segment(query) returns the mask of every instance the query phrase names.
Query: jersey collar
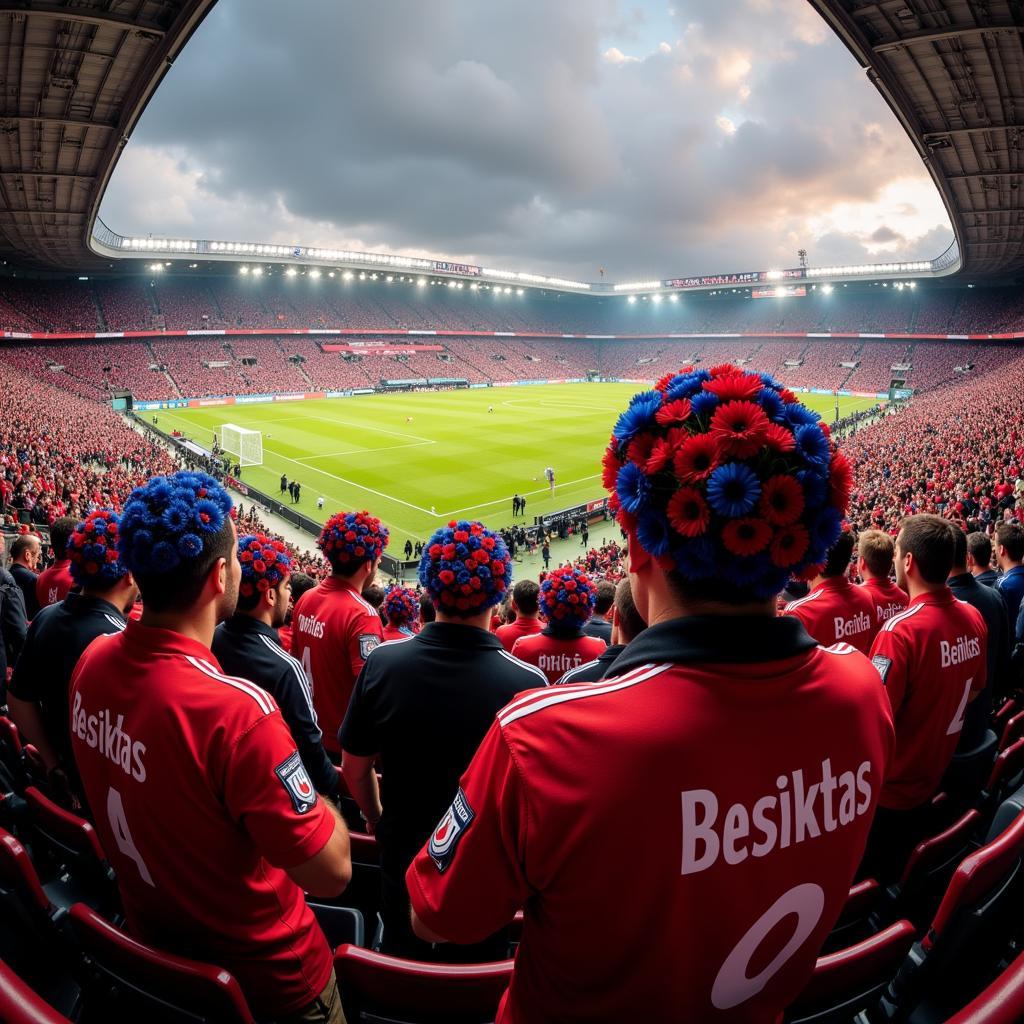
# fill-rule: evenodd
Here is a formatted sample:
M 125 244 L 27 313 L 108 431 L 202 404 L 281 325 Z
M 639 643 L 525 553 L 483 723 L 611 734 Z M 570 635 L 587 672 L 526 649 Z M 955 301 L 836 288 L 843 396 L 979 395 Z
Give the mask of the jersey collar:
M 956 599 L 954 595 L 947 585 L 938 590 L 925 592 L 919 595 L 910 601 L 908 607 L 921 604 L 940 605 L 953 603 Z
M 162 655 L 174 655 L 189 656 L 204 660 L 220 667 L 210 649 L 196 640 L 171 630 L 143 625 L 139 620 L 129 619 L 126 628 L 121 635 L 125 644 L 136 649 L 141 656 L 147 658 Z
M 580 638 L 586 636 L 582 627 L 572 632 L 555 632 L 548 623 L 541 632 L 545 636 L 553 638 L 557 640 L 568 641 Z
M 651 663 L 750 663 L 783 660 L 812 650 L 818 645 L 795 616 L 770 617 L 765 616 L 702 616 L 682 617 L 658 624 L 643 631 L 631 642 L 606 673 L 606 677 L 617 676 L 635 667 Z
M 237 612 L 224 622 L 225 629 L 232 633 L 241 635 L 250 634 L 264 635 L 279 642 L 279 638 L 277 630 L 258 619 L 243 613 Z
M 123 621 L 126 617 L 122 611 L 110 602 L 98 597 L 69 591 L 64 600 L 65 607 L 75 614 L 82 614 L 89 611 L 97 611 L 114 615 Z
M 478 627 L 455 623 L 434 621 L 424 625 L 416 636 L 421 642 L 440 647 L 468 649 L 503 649 L 502 644 L 495 634 Z

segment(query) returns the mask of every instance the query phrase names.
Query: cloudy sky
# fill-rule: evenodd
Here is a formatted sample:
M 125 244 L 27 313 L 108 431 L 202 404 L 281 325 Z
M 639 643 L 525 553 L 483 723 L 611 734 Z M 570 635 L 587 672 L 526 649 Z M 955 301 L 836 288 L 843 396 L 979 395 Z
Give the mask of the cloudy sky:
M 791 265 L 805 247 L 813 264 L 934 257 L 952 238 L 943 204 L 908 139 L 860 68 L 804 0 L 466 0 L 220 0 L 159 88 L 127 148 L 105 197 L 101 217 L 116 231 L 315 245 L 446 257 L 491 266 L 596 280 L 601 266 L 611 281 Z

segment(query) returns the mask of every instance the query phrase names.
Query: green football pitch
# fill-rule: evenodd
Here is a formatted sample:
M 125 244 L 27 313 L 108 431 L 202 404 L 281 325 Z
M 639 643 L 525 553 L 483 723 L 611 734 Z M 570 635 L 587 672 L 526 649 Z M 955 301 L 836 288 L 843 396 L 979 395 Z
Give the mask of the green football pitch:
M 425 539 L 440 525 L 452 518 L 477 518 L 496 528 L 512 522 L 511 500 L 515 491 L 527 498 L 526 519 L 605 496 L 600 483 L 600 459 L 616 417 L 641 385 L 588 383 L 361 396 L 341 399 L 159 411 L 159 425 L 168 431 L 175 428 L 205 447 L 211 447 L 213 432 L 226 422 L 262 432 L 264 464 L 243 469 L 243 481 L 271 495 L 279 495 L 281 474 L 302 484 L 299 511 L 320 521 L 339 509 L 368 508 L 392 529 L 391 547 L 411 539 Z M 834 415 L 834 397 L 808 394 L 801 399 L 830 421 Z M 875 399 L 840 398 L 840 415 L 873 405 Z M 550 494 L 544 475 L 546 466 L 555 469 L 555 492 Z M 317 498 L 324 497 L 323 512 L 317 510 Z

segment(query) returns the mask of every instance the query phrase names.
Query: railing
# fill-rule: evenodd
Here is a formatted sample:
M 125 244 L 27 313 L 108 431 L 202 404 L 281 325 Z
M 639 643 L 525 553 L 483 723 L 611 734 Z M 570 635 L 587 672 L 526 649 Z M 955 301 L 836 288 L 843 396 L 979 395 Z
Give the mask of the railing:
M 955 238 L 947 249 L 938 257 L 932 261 L 932 272 L 938 273 L 948 269 L 956 264 L 958 268 L 961 262 L 961 257 L 957 240 Z

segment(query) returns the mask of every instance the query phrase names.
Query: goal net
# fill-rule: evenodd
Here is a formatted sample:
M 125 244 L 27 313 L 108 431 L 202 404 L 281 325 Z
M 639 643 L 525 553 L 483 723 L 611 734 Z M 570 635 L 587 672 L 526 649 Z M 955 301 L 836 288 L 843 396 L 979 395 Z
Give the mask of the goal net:
M 262 435 L 260 431 L 243 428 L 233 424 L 223 424 L 220 429 L 220 445 L 224 452 L 234 456 L 242 467 L 258 465 L 263 465 Z

